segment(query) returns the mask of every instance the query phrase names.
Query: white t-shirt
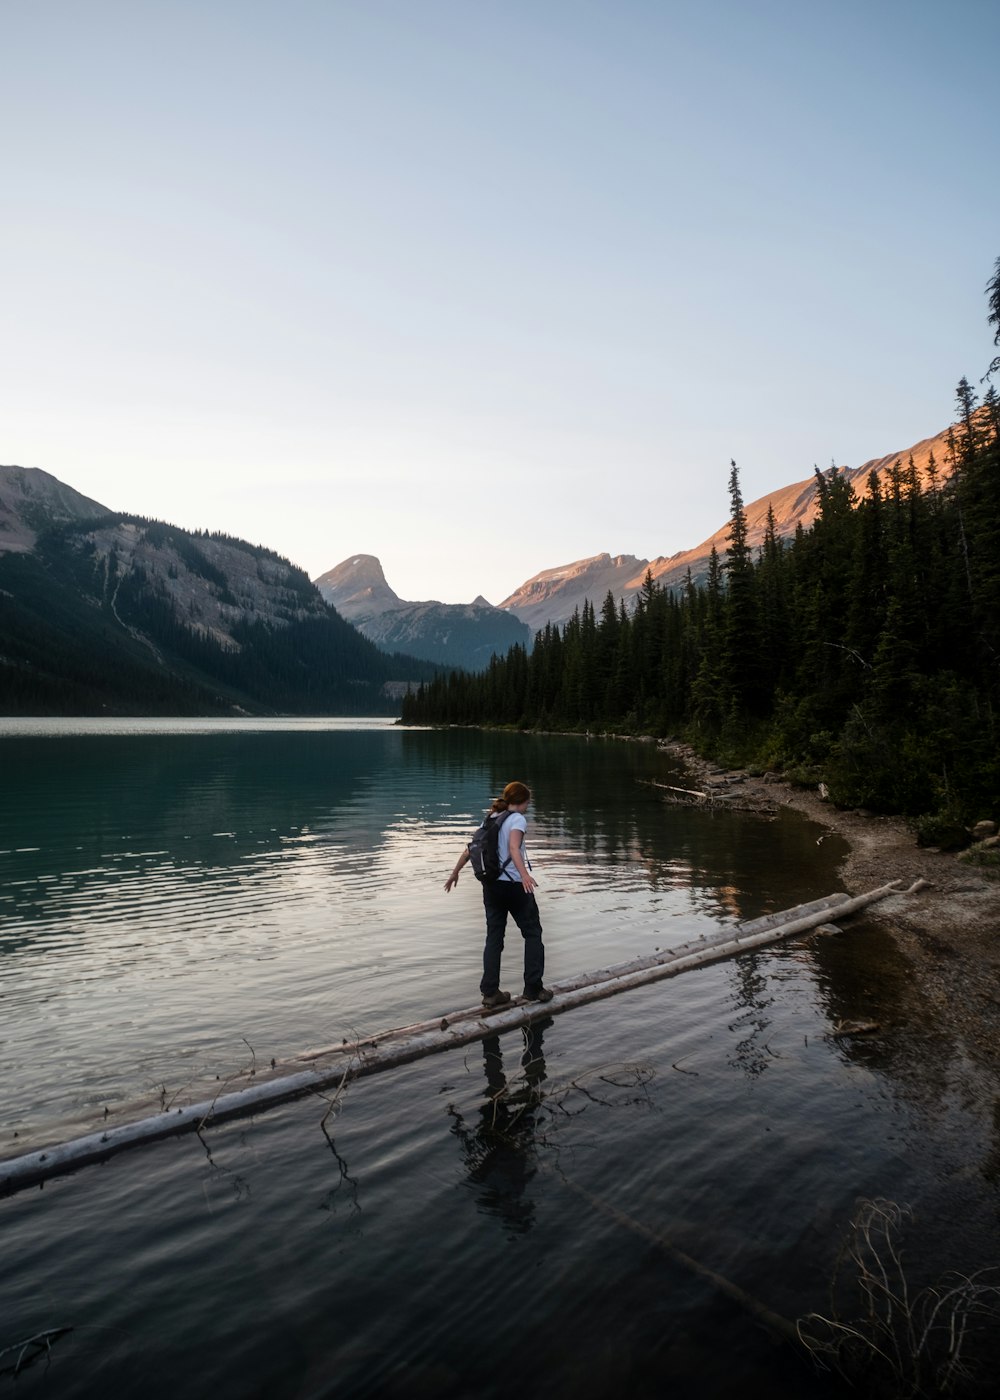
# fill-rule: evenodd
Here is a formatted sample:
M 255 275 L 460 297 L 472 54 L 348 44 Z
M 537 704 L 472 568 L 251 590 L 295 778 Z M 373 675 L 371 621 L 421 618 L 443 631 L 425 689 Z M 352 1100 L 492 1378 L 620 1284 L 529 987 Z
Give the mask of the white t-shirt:
M 526 817 L 523 813 L 513 812 L 504 821 L 499 831 L 498 844 L 499 863 L 502 869 L 510 854 L 510 832 L 516 829 L 522 832 L 521 852 L 526 868 L 530 869 L 523 837 L 527 827 Z M 510 861 L 500 878 L 502 880 L 521 882 L 521 877 L 514 863 Z

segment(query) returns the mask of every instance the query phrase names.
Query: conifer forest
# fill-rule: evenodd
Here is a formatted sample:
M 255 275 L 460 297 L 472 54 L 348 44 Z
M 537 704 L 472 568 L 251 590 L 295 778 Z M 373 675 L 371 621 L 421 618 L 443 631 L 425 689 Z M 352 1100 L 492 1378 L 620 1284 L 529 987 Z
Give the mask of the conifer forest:
M 981 397 L 964 377 L 958 385 L 956 421 L 948 440 L 948 472 L 932 461 L 923 482 L 910 459 L 871 479 L 861 500 L 837 469 L 816 473 L 820 513 L 812 526 L 785 540 L 776 535 L 772 515 L 762 547 L 750 549 L 737 465 L 730 464 L 728 545 L 722 557 L 713 551 L 706 580 L 668 591 L 648 574 L 630 609 L 609 594 L 598 608 L 588 602 L 564 627 L 546 626 L 530 651 L 518 644 L 481 674 L 454 672 L 434 679 L 404 701 L 403 721 L 675 736 L 720 762 L 782 771 L 796 782 L 825 782 L 835 803 L 909 816 L 927 841 L 946 841 L 949 827 L 997 810 L 1000 800 L 1000 401 L 992 384 Z M 988 288 L 990 324 L 1000 346 L 1000 258 Z M 983 382 L 1000 368 L 998 356 Z

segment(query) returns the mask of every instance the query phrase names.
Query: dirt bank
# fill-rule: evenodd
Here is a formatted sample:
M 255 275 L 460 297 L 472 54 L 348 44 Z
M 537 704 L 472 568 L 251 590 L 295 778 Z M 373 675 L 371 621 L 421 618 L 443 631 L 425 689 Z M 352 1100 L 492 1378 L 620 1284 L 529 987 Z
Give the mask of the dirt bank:
M 928 889 L 904 898 L 891 897 L 870 908 L 865 917 L 888 931 L 909 965 L 925 1001 L 944 1032 L 967 1049 L 980 1066 L 1000 1076 L 1000 878 L 959 862 L 955 855 L 917 846 L 912 832 L 902 820 L 855 811 L 838 810 L 812 790 L 796 788 L 780 780 L 755 778 L 738 771 L 727 772 L 703 761 L 681 744 L 663 746 L 676 755 L 699 783 L 724 782 L 738 802 L 791 807 L 843 837 L 851 847 L 839 870 L 846 891 L 855 895 L 900 878 L 906 887 L 919 878 L 928 881 Z

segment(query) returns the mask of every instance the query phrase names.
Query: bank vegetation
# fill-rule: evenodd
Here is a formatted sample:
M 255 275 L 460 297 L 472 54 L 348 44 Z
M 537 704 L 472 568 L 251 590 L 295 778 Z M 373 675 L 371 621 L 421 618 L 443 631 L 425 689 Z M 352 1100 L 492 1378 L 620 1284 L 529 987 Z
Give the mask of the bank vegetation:
M 722 557 L 713 551 L 706 582 L 663 590 L 649 572 L 630 610 L 608 593 L 599 610 L 589 602 L 563 627 L 547 625 L 530 650 L 518 644 L 479 675 L 453 671 L 424 686 L 404 701 L 403 721 L 644 734 L 681 737 L 703 755 L 728 764 L 780 770 L 795 780 L 825 783 L 837 804 L 906 815 L 935 845 L 1000 808 L 1000 400 L 991 385 L 981 400 L 964 377 L 958 386 L 956 422 L 949 436 L 947 471 L 932 459 L 922 481 L 911 458 L 872 478 L 859 501 L 841 471 L 816 471 L 820 515 L 810 529 L 782 540 L 771 516 L 763 546 L 752 551 L 736 463 L 731 464 L 728 545 Z M 991 320 L 1000 345 L 1000 258 L 989 291 Z

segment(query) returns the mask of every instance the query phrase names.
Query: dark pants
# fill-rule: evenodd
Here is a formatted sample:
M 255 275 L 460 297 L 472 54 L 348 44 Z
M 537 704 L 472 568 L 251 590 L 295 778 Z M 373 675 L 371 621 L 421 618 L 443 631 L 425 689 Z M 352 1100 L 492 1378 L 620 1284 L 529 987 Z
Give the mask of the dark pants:
M 542 984 L 544 965 L 544 950 L 542 942 L 542 929 L 535 895 L 527 893 L 519 881 L 498 880 L 490 884 L 483 884 L 483 897 L 487 927 L 483 964 L 484 968 L 480 989 L 484 996 L 492 995 L 499 989 L 501 958 L 508 915 L 512 916 L 522 935 L 524 942 L 524 986 L 534 990 Z

